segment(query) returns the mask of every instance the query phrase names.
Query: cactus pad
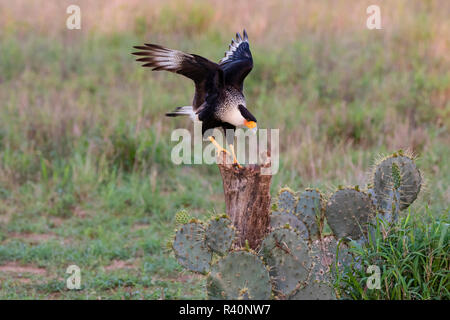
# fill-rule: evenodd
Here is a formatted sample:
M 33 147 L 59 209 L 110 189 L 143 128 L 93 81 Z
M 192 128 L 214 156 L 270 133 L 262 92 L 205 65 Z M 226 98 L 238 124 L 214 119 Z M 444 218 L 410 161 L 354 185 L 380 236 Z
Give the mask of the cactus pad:
M 230 221 L 227 217 L 222 216 L 218 216 L 218 217 L 211 219 L 207 227 L 206 232 L 206 243 L 211 250 L 219 254 L 224 254 L 230 249 L 234 239 L 235 235 L 235 230 Z
M 278 197 L 277 208 L 279 212 L 289 213 L 293 213 L 295 209 L 295 207 L 297 200 L 295 196 L 293 191 L 288 188 L 281 188 L 278 194 Z
M 338 238 L 349 237 L 354 240 L 360 239 L 364 235 L 366 235 L 369 222 L 371 222 L 375 215 L 375 207 L 371 199 L 366 193 L 349 188 L 336 191 L 330 198 L 327 204 L 326 211 L 326 215 L 327 221 L 334 234 Z
M 291 300 L 336 300 L 336 295 L 333 287 L 333 283 L 336 270 L 336 262 L 338 269 L 341 269 L 343 265 L 347 265 L 351 263 L 353 259 L 345 245 L 341 244 L 338 251 L 337 251 L 338 245 L 334 237 L 326 237 L 319 240 L 312 241 L 310 254 L 313 266 L 306 286 L 301 288 L 290 297 Z M 336 260 L 336 251 L 338 254 L 338 258 Z
M 329 280 L 325 282 L 310 280 L 305 287 L 300 289 L 288 298 L 291 300 L 336 300 L 335 292 Z
M 207 291 L 209 299 L 215 299 L 221 300 L 228 299 L 249 299 L 266 300 L 271 298 L 271 286 L 269 273 L 262 261 L 255 255 L 249 252 L 243 251 L 234 251 L 223 258 L 213 265 L 207 279 Z
M 328 266 L 332 275 L 336 273 L 336 262 L 337 264 L 338 271 L 342 269 L 344 266 L 349 265 L 353 262 L 353 257 L 350 252 L 347 246 L 343 243 L 339 244 L 333 236 L 329 236 L 319 240 L 314 241 L 311 246 L 311 251 L 314 257 L 320 257 L 319 263 L 324 267 Z
M 388 200 L 390 191 L 394 188 L 396 183 L 399 184 L 398 190 L 400 195 L 400 210 L 406 209 L 417 197 L 421 187 L 422 181 L 421 173 L 417 168 L 412 158 L 406 156 L 399 155 L 386 158 L 377 165 L 374 172 L 373 181 L 375 192 L 376 193 L 379 207 L 383 208 L 387 205 L 381 202 Z M 400 179 L 396 175 L 396 171 L 394 164 L 398 167 Z
M 292 229 L 288 228 L 281 228 L 273 231 L 262 241 L 261 252 L 266 263 L 270 268 L 270 274 L 274 283 L 274 289 L 283 296 L 288 296 L 298 288 L 303 286 L 309 275 L 311 264 L 310 258 L 308 254 L 309 250 L 307 242 L 301 239 L 300 235 Z
M 203 273 L 209 271 L 212 254 L 204 240 L 204 228 L 202 224 L 198 222 L 191 222 L 184 225 L 176 232 L 175 239 L 173 243 L 173 249 L 175 253 L 175 256 L 179 263 L 186 268 L 192 271 Z
M 301 221 L 294 215 L 290 213 L 289 213 L 272 212 L 270 218 L 270 224 L 271 228 L 275 229 L 283 227 L 287 225 L 287 224 L 298 232 L 303 239 L 309 239 L 309 233 L 304 223 Z
M 311 189 L 307 189 L 301 194 L 298 202 L 296 208 L 295 213 L 298 218 L 306 225 L 309 232 L 311 238 L 320 237 L 323 221 L 323 202 L 321 193 L 317 190 Z
M 375 190 L 371 187 L 372 188 L 368 188 L 365 192 L 368 194 L 372 201 L 375 207 L 377 207 L 377 200 L 375 192 Z

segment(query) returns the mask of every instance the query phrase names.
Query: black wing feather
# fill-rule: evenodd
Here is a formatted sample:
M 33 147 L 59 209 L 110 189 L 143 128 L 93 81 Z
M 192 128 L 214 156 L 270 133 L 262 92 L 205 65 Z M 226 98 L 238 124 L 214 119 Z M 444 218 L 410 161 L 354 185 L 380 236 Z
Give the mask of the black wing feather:
M 229 49 L 225 54 L 225 57 L 220 61 L 219 65 L 224 72 L 225 83 L 232 85 L 242 92 L 243 88 L 243 82 L 246 76 L 249 74 L 253 67 L 253 60 L 248 41 L 248 37 L 246 31 L 244 30 L 243 39 L 239 33 L 236 34 L 236 40 L 232 39 Z
M 185 53 L 181 51 L 169 49 L 155 44 L 145 44 L 145 46 L 134 46 L 135 49 L 142 50 L 131 54 L 141 57 L 136 60 L 145 63 L 141 66 L 151 68 L 155 71 L 163 70 L 180 74 L 186 76 L 194 81 L 196 90 L 193 103 L 193 109 L 196 110 L 204 103 L 208 95 L 216 95 L 219 90 L 224 84 L 223 72 L 219 65 L 203 57 L 193 54 Z

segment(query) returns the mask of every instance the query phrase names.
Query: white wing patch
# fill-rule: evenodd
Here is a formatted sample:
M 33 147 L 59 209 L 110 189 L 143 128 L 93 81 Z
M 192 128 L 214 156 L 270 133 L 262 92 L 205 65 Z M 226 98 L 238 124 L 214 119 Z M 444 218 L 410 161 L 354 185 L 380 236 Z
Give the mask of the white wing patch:
M 143 57 L 136 60 L 140 62 L 145 62 L 144 67 L 153 67 L 153 70 L 165 70 L 175 72 L 179 71 L 182 67 L 183 61 L 187 59 L 191 59 L 194 57 L 192 55 L 185 53 L 181 51 L 169 49 L 158 45 L 150 44 L 145 44 L 145 46 L 135 46 L 136 49 L 143 50 L 138 52 L 134 52 L 135 55 L 141 56 Z
M 178 70 L 181 66 L 182 61 L 184 56 L 191 57 L 193 57 L 180 51 L 168 49 L 166 50 L 157 50 L 156 48 L 153 58 L 157 67 L 161 67 L 165 69 L 172 70 Z
M 243 40 L 241 36 L 239 33 L 236 33 L 236 40 L 232 39 L 231 42 L 231 44 L 229 46 L 229 50 L 225 52 L 225 56 L 220 61 L 220 63 L 222 63 L 230 59 L 241 43 L 246 42 L 248 43 L 248 36 L 245 30 L 244 30 L 243 34 L 244 36 Z

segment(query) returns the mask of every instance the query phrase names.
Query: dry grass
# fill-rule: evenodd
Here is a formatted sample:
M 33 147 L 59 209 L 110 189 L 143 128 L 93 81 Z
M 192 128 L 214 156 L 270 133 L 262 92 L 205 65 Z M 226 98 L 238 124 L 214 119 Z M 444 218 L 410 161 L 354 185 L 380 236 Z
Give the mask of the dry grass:
M 241 30 L 244 25 L 251 35 L 253 41 L 268 46 L 295 40 L 304 35 L 312 35 L 325 39 L 331 35 L 342 36 L 357 30 L 364 31 L 367 17 L 366 8 L 374 2 L 366 0 L 350 2 L 346 0 L 334 1 L 293 1 L 243 1 L 231 0 L 226 2 L 217 0 L 205 1 L 188 0 L 184 1 L 138 0 L 123 1 L 119 0 L 103 0 L 97 1 L 79 0 L 75 2 L 82 9 L 82 27 L 85 32 L 106 33 L 136 31 L 140 23 L 145 26 L 142 32 L 149 34 L 160 32 L 171 33 L 193 33 L 197 36 L 212 27 L 216 31 L 216 26 L 221 25 L 219 30 L 229 37 L 229 30 Z M 450 11 L 450 2 L 443 0 L 430 0 L 424 1 L 398 0 L 396 1 L 378 1 L 382 11 L 382 38 L 388 46 L 390 38 L 404 32 L 419 34 L 426 32 L 431 38 L 431 46 L 423 49 L 434 55 L 448 59 L 450 23 L 447 16 Z M 67 17 L 66 8 L 74 2 L 68 0 L 58 1 L 18 0 L 13 2 L 2 0 L 0 4 L 0 26 L 5 30 L 13 29 L 23 34 L 30 32 L 44 34 L 48 36 L 61 37 L 66 41 L 75 34 L 66 31 L 65 24 Z M 423 18 L 425 13 L 434 19 Z

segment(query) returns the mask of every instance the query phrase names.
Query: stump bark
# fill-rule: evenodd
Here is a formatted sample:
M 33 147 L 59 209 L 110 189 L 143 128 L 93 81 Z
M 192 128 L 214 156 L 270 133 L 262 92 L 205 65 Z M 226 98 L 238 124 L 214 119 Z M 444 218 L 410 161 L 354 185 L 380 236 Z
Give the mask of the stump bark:
M 219 156 L 218 165 L 222 177 L 226 207 L 226 212 L 232 221 L 238 232 L 238 241 L 237 245 L 244 246 L 246 239 L 252 249 L 257 249 L 269 229 L 270 221 L 270 205 L 271 199 L 270 195 L 271 175 L 261 175 L 261 167 L 270 167 L 270 158 L 264 165 L 250 165 L 240 168 L 236 165 L 226 163 L 226 156 L 224 152 Z

